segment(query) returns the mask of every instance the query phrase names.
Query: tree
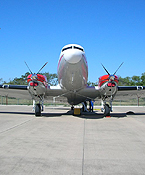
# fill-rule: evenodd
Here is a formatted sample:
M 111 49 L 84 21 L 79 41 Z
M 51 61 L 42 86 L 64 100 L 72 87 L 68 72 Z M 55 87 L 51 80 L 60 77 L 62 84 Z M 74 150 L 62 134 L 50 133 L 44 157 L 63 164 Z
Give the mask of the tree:
M 1 77 L 0 80 L 0 84 L 3 83 L 3 79 Z
M 142 72 L 141 79 L 141 85 L 145 86 L 145 71 L 143 74 Z
M 119 86 L 127 86 L 131 85 L 131 77 L 124 77 L 126 78 L 119 77 Z
M 47 78 L 48 84 L 52 86 L 54 86 L 58 84 L 58 78 L 56 73 L 52 74 L 48 73 L 50 72 L 46 72 L 42 74 L 45 75 Z
M 14 79 L 9 81 L 7 84 L 20 85 L 27 85 L 28 83 L 27 82 L 27 78 L 30 73 L 28 72 L 26 72 L 23 76 L 22 74 L 20 78 L 15 77 Z M 58 83 L 58 81 L 57 74 L 53 73 L 55 74 L 50 74 L 48 71 L 47 73 L 43 73 L 43 76 L 44 74 L 47 78 L 48 82 L 48 84 L 54 86 L 52 85 L 57 85 Z
M 27 72 L 26 71 L 25 75 L 23 75 L 19 78 L 15 77 L 14 79 L 9 81 L 8 84 L 21 85 L 27 85 L 27 76 L 31 73 Z
M 141 76 L 137 76 L 135 75 L 131 77 L 126 76 L 128 77 L 122 78 L 120 75 L 119 78 L 119 84 L 117 85 L 122 86 L 145 86 L 145 71 Z M 9 81 L 8 83 L 2 80 L 4 79 L 0 78 L 0 83 L 3 84 L 1 83 L 8 84 L 27 85 L 27 78 L 30 73 L 28 72 L 27 72 L 19 78 L 15 77 L 14 79 Z M 47 77 L 48 83 L 49 85 L 54 86 L 58 84 L 58 78 L 56 73 L 52 74 L 48 73 L 50 72 L 46 72 L 42 74 Z M 97 86 L 97 81 L 96 83 L 88 81 L 88 86 Z
M 137 85 L 135 86 L 141 85 L 141 77 L 139 76 L 133 76 L 132 79 L 133 85 Z
M 89 86 L 97 86 L 98 85 L 96 81 L 96 83 L 88 81 L 87 84 Z

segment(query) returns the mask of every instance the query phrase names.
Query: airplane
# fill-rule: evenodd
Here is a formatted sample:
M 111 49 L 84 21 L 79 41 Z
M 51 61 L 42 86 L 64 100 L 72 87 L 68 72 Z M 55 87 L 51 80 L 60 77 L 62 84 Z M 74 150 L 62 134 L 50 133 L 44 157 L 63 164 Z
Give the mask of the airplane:
M 26 63 L 27 66 L 30 72 L 30 74 L 27 78 L 28 85 L 6 85 L 4 84 L 0 85 L 0 93 L 3 95 L 5 91 L 10 96 L 15 96 L 25 98 L 29 95 L 33 100 L 33 105 L 35 112 L 35 116 L 41 116 L 41 112 L 44 110 L 43 106 L 44 100 L 51 96 L 54 97 L 58 97 L 62 96 L 67 98 L 68 103 L 72 106 L 72 110 L 74 109 L 74 105 L 81 103 L 86 107 L 84 102 L 89 101 L 95 100 L 96 98 L 100 99 L 102 104 L 101 107 L 101 111 L 104 112 L 104 116 L 109 116 L 112 111 L 112 104 L 114 97 L 118 95 L 123 96 L 141 93 L 143 97 L 145 94 L 143 90 L 145 90 L 145 86 L 118 86 L 119 78 L 115 75 L 123 63 L 117 69 L 114 74 L 110 74 L 103 64 L 102 65 L 107 74 L 100 77 L 99 80 L 98 86 L 87 86 L 88 76 L 88 65 L 84 48 L 80 45 L 76 44 L 69 44 L 64 46 L 61 50 L 57 68 L 58 82 L 58 86 L 49 86 L 46 76 L 40 74 L 40 71 L 45 67 L 47 63 L 45 63 L 43 67 L 36 74 L 32 72 Z

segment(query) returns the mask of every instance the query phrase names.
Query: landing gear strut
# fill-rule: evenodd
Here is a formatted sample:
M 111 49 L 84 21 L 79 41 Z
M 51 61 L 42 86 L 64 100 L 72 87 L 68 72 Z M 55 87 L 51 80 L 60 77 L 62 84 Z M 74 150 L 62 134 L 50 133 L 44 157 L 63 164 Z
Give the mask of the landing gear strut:
M 86 102 L 82 102 L 83 107 L 82 105 L 82 111 L 84 112 L 88 112 L 87 107 L 87 102 L 85 101 Z

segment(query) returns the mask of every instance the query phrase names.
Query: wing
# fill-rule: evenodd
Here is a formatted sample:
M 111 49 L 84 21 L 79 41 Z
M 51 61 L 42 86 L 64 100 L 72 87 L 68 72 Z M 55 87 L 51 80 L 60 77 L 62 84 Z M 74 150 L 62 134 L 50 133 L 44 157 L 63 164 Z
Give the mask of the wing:
M 145 97 L 145 86 L 118 86 L 118 92 L 116 94 L 115 99 L 121 99 L 119 100 L 124 99 L 130 99 L 138 97 Z
M 32 99 L 32 98 L 29 92 L 29 86 L 23 85 L 0 85 L 0 96 L 4 96 L 13 97 L 21 99 Z M 118 90 L 115 96 L 115 99 L 127 99 L 139 97 L 145 97 L 145 86 L 118 86 Z M 97 98 L 101 98 L 102 94 L 103 96 L 102 92 L 98 86 L 89 86 L 85 88 L 76 92 L 76 94 L 80 101 L 93 99 Z M 63 89 L 59 86 L 50 86 L 50 87 L 46 89 L 45 95 L 45 99 L 47 99 L 50 97 L 67 97 L 67 96 L 70 92 Z
M 0 96 L 5 96 L 17 98 L 22 99 L 32 99 L 32 98 L 29 92 L 29 86 L 25 85 L 0 85 Z M 50 97 L 50 96 L 57 97 L 62 96 L 66 94 L 66 91 L 59 86 L 50 86 L 50 87 L 46 89 L 45 96 L 46 99 Z
M 115 93 L 115 99 L 125 99 L 136 98 L 137 96 L 140 97 L 145 97 L 145 86 L 118 86 L 117 89 L 117 93 Z M 89 100 L 90 99 L 100 98 L 105 94 L 100 87 L 96 86 L 89 86 L 79 91 L 77 94 Z
M 99 87 L 97 86 L 87 86 L 87 87 L 77 92 L 77 95 L 81 97 L 83 97 L 87 100 L 95 99 L 96 98 L 100 98 L 101 96 L 99 89 Z
M 66 96 L 64 95 L 68 93 L 67 92 L 64 88 L 63 90 L 59 85 L 55 86 L 51 86 L 48 88 L 47 89 L 45 94 L 45 98 L 51 97 L 49 96 L 55 97 Z
M 31 99 L 31 97 L 28 91 L 28 86 L 24 85 L 0 85 L 0 96 L 5 96 L 17 98 L 24 99 Z

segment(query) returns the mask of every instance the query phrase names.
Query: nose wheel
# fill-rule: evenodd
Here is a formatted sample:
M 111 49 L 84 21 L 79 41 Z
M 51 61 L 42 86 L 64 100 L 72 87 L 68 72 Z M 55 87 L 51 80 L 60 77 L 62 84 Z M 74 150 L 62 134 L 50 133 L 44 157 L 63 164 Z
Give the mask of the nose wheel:
M 36 104 L 35 107 L 35 114 L 36 118 L 37 116 L 41 116 L 41 105 L 40 104 Z
M 110 116 L 110 112 L 112 112 L 112 100 L 113 100 L 111 96 L 111 99 L 108 101 L 105 100 L 107 99 L 102 99 L 101 104 L 102 102 L 101 112 L 105 112 L 104 113 L 105 118 L 106 116 Z
M 110 105 L 106 104 L 104 106 L 104 116 L 107 117 L 105 116 L 110 116 L 111 109 L 112 108 L 108 106 Z

